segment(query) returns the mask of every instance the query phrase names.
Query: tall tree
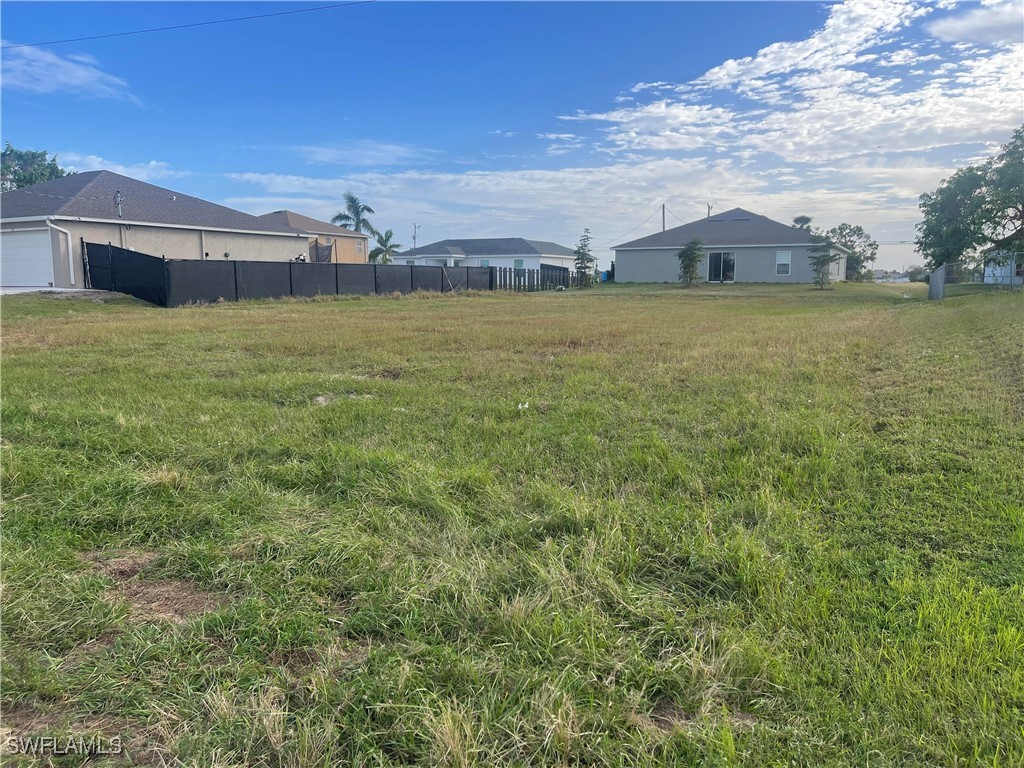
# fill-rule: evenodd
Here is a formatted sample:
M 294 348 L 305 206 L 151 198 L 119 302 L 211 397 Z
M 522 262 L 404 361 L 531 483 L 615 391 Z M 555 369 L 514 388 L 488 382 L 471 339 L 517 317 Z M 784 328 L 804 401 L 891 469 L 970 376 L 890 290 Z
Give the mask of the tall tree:
M 351 191 L 344 192 L 345 211 L 340 211 L 330 220 L 334 224 L 345 227 L 354 231 L 364 233 L 377 237 L 379 233 L 366 218 L 367 214 L 376 214 L 370 206 L 363 204 Z
M 811 217 L 804 215 L 799 215 L 793 219 L 793 225 L 799 229 L 805 230 L 809 229 L 812 221 Z
M 383 233 L 377 233 L 376 238 L 377 246 L 369 252 L 368 257 L 370 263 L 378 263 L 387 264 L 392 262 L 394 257 L 402 246 L 391 241 L 394 235 L 393 230 L 388 229 Z
M 58 165 L 56 155 L 50 157 L 46 151 L 19 150 L 7 142 L 2 153 L 2 171 L 0 171 L 0 189 L 5 192 L 29 186 L 68 175 L 67 171 Z
M 847 280 L 861 281 L 870 278 L 869 266 L 877 257 L 878 245 L 861 226 L 842 223 L 824 233 L 827 238 L 833 243 L 844 247 L 850 251 L 847 259 L 845 276 Z
M 591 236 L 589 228 L 585 228 L 575 248 L 575 268 L 578 274 L 579 282 L 581 287 L 590 285 L 596 261 L 591 252 Z
M 689 242 L 678 251 L 677 256 L 679 263 L 678 279 L 687 286 L 696 286 L 699 282 L 699 270 L 701 261 L 703 257 L 703 244 L 701 240 L 695 239 Z
M 943 264 L 963 260 L 977 260 L 980 250 L 990 246 L 1004 253 L 1024 253 L 1024 125 L 1021 125 L 998 154 L 984 163 L 963 168 L 941 182 L 935 192 L 921 195 L 919 206 L 924 219 L 917 225 L 916 245 L 927 260 L 927 267 L 934 269 Z

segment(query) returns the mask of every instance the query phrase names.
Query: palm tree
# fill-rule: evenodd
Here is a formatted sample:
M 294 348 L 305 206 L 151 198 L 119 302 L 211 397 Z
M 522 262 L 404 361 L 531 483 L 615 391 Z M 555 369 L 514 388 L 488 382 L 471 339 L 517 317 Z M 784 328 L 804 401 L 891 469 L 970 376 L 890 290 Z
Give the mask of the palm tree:
M 369 252 L 368 257 L 370 263 L 376 263 L 387 264 L 392 262 L 394 256 L 402 246 L 392 242 L 393 230 L 388 229 L 382 234 L 376 232 L 376 238 L 377 246 Z
M 808 230 L 812 221 L 811 217 L 805 215 L 801 215 L 793 218 L 793 224 L 796 228 L 804 230 Z
M 331 219 L 331 223 L 362 233 L 366 233 L 375 237 L 379 236 L 379 232 L 375 229 L 366 217 L 367 214 L 374 214 L 375 212 L 372 208 L 364 204 L 351 192 L 345 192 L 344 196 L 345 202 L 345 211 L 340 211 Z

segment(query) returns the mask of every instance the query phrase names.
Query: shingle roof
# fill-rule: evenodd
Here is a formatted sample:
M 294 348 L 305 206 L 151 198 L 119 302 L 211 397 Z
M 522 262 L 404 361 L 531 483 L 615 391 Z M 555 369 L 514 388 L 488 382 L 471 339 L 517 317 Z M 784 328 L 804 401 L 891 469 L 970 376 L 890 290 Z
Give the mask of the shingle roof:
M 367 238 L 368 235 L 351 230 L 305 216 L 289 210 L 280 210 L 256 217 L 258 220 L 280 226 L 284 226 L 304 233 L 329 235 L 345 237 L 360 237 Z
M 701 240 L 705 246 L 801 245 L 814 243 L 810 231 L 784 224 L 740 208 L 736 208 L 717 215 L 702 219 L 615 246 L 611 250 L 630 248 L 678 248 L 695 239 Z
M 21 189 L 3 193 L 0 197 L 0 215 L 3 219 L 54 216 L 126 221 L 259 232 L 297 234 L 291 227 L 263 221 L 249 214 L 108 171 L 92 171 L 74 174 Z M 118 191 L 122 197 L 120 218 L 114 198 Z
M 576 253 L 571 249 L 553 242 L 514 238 L 480 238 L 476 239 L 447 239 L 404 252 L 398 256 L 448 255 L 460 252 L 467 256 L 531 255 L 530 254 L 573 257 Z

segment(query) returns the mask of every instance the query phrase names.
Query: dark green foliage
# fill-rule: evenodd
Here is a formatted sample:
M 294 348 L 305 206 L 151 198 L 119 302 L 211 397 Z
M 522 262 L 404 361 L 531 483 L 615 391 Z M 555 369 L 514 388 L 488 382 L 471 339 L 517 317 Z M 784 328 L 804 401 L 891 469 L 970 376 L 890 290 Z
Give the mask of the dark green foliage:
M 591 251 L 591 236 L 589 228 L 585 228 L 575 248 L 575 260 L 574 265 L 577 272 L 580 287 L 589 287 L 592 283 L 596 260 Z
M 812 230 L 812 240 L 814 244 L 809 249 L 808 262 L 815 276 L 815 283 L 821 290 L 831 285 L 831 267 L 840 260 L 840 252 L 835 248 L 835 244 L 829 235 L 818 230 Z
M 965 167 L 943 181 L 935 192 L 922 194 L 919 206 L 924 219 L 918 224 L 916 242 L 920 251 L 926 257 L 929 270 L 944 264 L 964 260 L 978 260 L 981 250 L 989 246 L 1006 251 L 1024 252 L 1024 126 L 1020 126 L 996 156 L 979 165 Z
M 703 254 L 703 244 L 701 240 L 695 239 L 684 245 L 676 255 L 679 262 L 679 270 L 678 277 L 681 282 L 688 286 L 694 286 L 698 284 L 700 279 L 699 270 Z
M 376 213 L 370 206 L 363 204 L 352 192 L 348 191 L 344 195 L 346 207 L 344 211 L 339 211 L 330 221 L 335 224 L 357 232 L 366 233 L 375 238 L 380 234 L 365 216 Z
M 377 245 L 368 253 L 368 259 L 370 263 L 376 263 L 387 264 L 392 262 L 394 257 L 398 252 L 402 246 L 392 242 L 393 234 L 393 230 L 388 229 L 383 233 L 378 233 L 376 236 Z
M 825 236 L 833 243 L 844 247 L 850 252 L 847 257 L 845 276 L 848 281 L 862 281 L 871 279 L 871 265 L 876 259 L 878 248 L 878 244 L 861 226 L 842 223 L 826 231 Z
M 19 150 L 7 142 L 2 153 L 2 180 L 0 180 L 0 188 L 4 192 L 26 187 L 46 181 L 63 177 L 68 173 L 58 165 L 56 155 L 50 157 L 46 151 Z

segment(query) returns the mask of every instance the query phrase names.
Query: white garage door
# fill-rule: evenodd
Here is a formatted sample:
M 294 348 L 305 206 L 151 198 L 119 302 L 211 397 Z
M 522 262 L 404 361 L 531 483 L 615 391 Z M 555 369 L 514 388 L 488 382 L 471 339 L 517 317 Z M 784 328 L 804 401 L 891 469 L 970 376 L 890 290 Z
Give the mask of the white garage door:
M 53 266 L 51 248 L 51 236 L 49 231 L 33 231 L 29 232 L 0 232 L 0 284 L 4 287 L 44 287 L 51 286 L 53 282 Z

